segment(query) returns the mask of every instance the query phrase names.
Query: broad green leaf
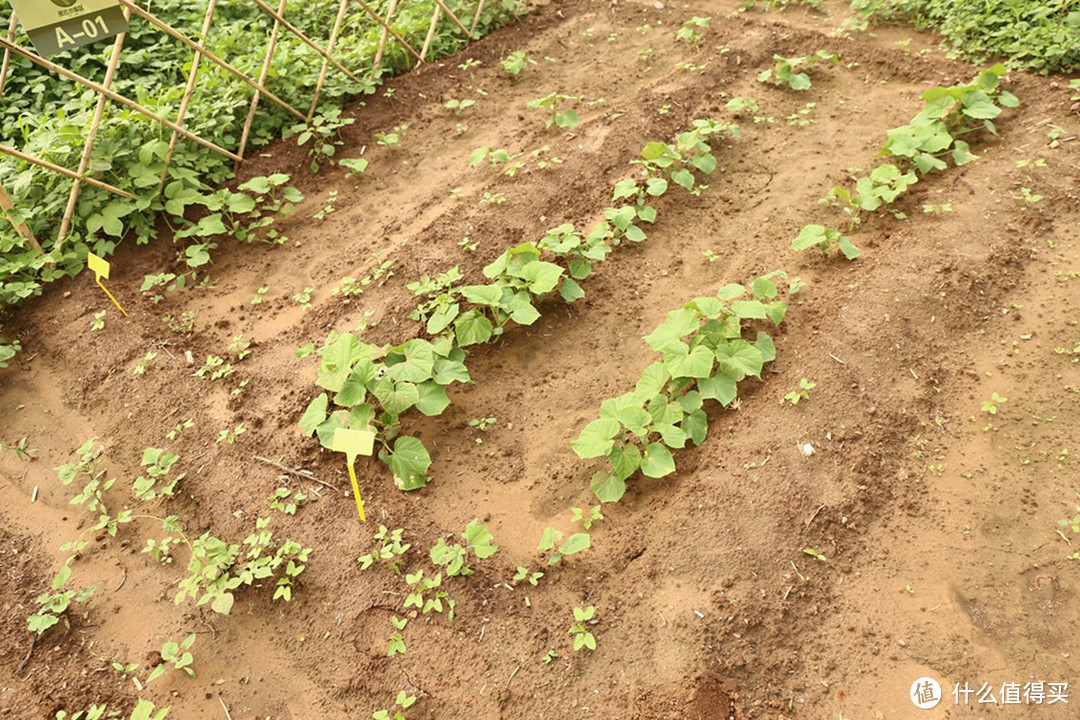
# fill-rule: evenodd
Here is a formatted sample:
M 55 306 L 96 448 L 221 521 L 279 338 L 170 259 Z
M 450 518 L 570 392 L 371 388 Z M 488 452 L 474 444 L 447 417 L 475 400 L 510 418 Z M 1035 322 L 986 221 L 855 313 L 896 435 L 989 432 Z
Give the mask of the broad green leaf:
M 485 559 L 495 554 L 498 549 L 498 545 L 494 543 L 494 538 L 485 525 L 479 524 L 478 520 L 475 519 L 466 526 L 463 536 L 476 555 L 480 559 Z
M 454 382 L 466 383 L 471 381 L 466 366 L 461 362 L 437 357 L 434 363 L 433 374 L 433 378 L 435 382 L 441 385 L 448 385 Z
M 719 289 L 716 296 L 723 301 L 729 301 L 741 296 L 746 293 L 746 288 L 739 284 L 732 283 L 724 286 Z
M 325 393 L 320 393 L 310 403 L 299 422 L 299 427 L 304 431 L 306 436 L 312 435 L 318 426 L 325 422 L 327 416 L 328 398 Z
M 700 171 L 705 174 L 710 174 L 714 171 L 718 164 L 716 158 L 710 153 L 704 153 L 696 158 L 693 162 L 694 166 Z
M 613 398 L 609 398 L 602 401 L 600 408 L 600 418 L 608 418 L 617 419 L 617 414 L 629 408 L 636 407 L 640 407 L 645 400 L 635 392 L 628 392 Z
M 654 478 L 661 478 L 675 471 L 675 464 L 670 450 L 659 442 L 653 442 L 647 446 L 641 464 L 641 470 L 644 475 Z
M 700 408 L 703 403 L 702 396 L 698 390 L 691 390 L 677 397 L 676 400 L 684 412 L 691 412 Z
M 355 366 L 340 390 L 334 398 L 334 403 L 340 406 L 350 408 L 366 399 L 366 386 L 376 376 L 378 369 L 372 361 L 364 359 Z
M 1002 107 L 1014 108 L 1019 106 L 1020 102 L 1018 98 L 1012 93 L 1002 90 L 998 97 L 998 101 Z
M 488 342 L 492 334 L 493 326 L 489 319 L 477 309 L 459 316 L 454 322 L 456 334 L 459 346 L 464 347 L 472 344 Z
M 773 321 L 775 325 L 779 325 L 783 320 L 786 315 L 787 309 L 787 305 L 780 301 L 775 301 L 766 305 L 766 313 L 769 319 Z
M 749 300 L 745 301 L 734 301 L 731 306 L 733 312 L 741 319 L 765 319 L 767 316 L 766 308 L 760 301 L 754 300 Z
M 426 325 L 427 332 L 432 335 L 436 335 L 449 326 L 458 315 L 460 310 L 459 302 L 450 304 L 442 304 L 437 307 L 429 318 Z
M 667 368 L 663 362 L 656 362 L 645 368 L 636 384 L 634 394 L 643 401 L 660 393 L 670 378 L 670 374 Z
M 360 359 L 369 355 L 370 351 L 356 337 L 349 333 L 344 333 L 337 337 L 333 343 L 323 348 L 320 369 L 316 384 L 328 390 L 335 392 L 340 391 L 351 372 L 353 365 Z
M 761 299 L 773 298 L 777 296 L 778 292 L 776 285 L 767 277 L 763 276 L 754 280 L 751 284 L 751 288 L 755 297 L 760 300 Z
M 963 106 L 963 114 L 976 119 L 992 119 L 997 117 L 1002 112 L 985 93 L 980 90 L 975 90 L 964 94 L 961 98 Z
M 542 552 L 554 548 L 563 536 L 563 532 L 551 527 L 546 527 L 542 534 L 542 537 L 537 549 Z
M 689 190 L 693 188 L 695 180 L 692 172 L 684 168 L 680 168 L 680 169 L 673 171 L 670 176 L 672 181 Z
M 559 286 L 559 292 L 562 298 L 568 302 L 572 302 L 585 296 L 584 291 L 574 279 L 567 277 L 562 280 Z
M 400 414 L 417 403 L 420 398 L 418 387 L 414 383 L 406 381 L 399 381 L 394 383 L 392 391 L 382 401 L 383 407 L 389 412 L 396 414 Z
M 861 255 L 861 251 L 846 236 L 842 235 L 838 239 L 838 244 L 841 251 L 848 260 L 853 260 L 857 258 Z
M 705 296 L 696 298 L 684 306 L 695 310 L 707 319 L 715 319 L 720 317 L 724 312 L 725 306 L 718 298 L 714 297 Z
M 626 178 L 616 183 L 613 193 L 612 202 L 616 201 L 620 199 L 635 196 L 637 192 L 637 184 L 635 180 L 631 178 Z
M 759 377 L 763 364 L 762 352 L 746 341 L 739 339 L 717 347 L 716 355 L 724 372 L 730 373 L 740 381 L 745 375 Z
M 662 143 L 654 141 L 650 141 L 646 145 L 641 153 L 643 158 L 647 160 L 655 160 L 663 156 L 666 150 L 666 145 Z
M 601 418 L 591 422 L 583 429 L 578 438 L 570 443 L 577 455 L 583 459 L 603 456 L 609 453 L 613 445 L 613 439 L 620 429 L 620 422 L 610 418 Z
M 600 503 L 616 502 L 620 500 L 625 493 L 626 488 L 625 481 L 610 473 L 603 471 L 599 471 L 593 475 L 590 485 L 590 488 Z
M 655 430 L 660 433 L 664 444 L 670 448 L 676 449 L 680 449 L 684 447 L 688 438 L 686 433 L 679 426 L 670 424 L 665 424 L 656 426 Z
M 670 344 L 681 342 L 682 337 L 698 329 L 699 321 L 695 311 L 687 308 L 667 312 L 666 321 L 648 335 L 643 338 L 647 344 L 655 350 L 661 351 Z
M 618 230 L 625 232 L 636 217 L 636 208 L 631 205 L 627 205 L 620 208 L 609 208 L 605 214 L 607 219 L 611 221 Z
M 553 290 L 558 284 L 564 272 L 563 268 L 553 263 L 542 261 L 532 261 L 522 268 L 520 276 L 529 283 L 528 287 L 534 294 L 543 295 Z
M 442 413 L 450 403 L 443 385 L 430 380 L 425 382 L 420 383 L 417 387 L 419 398 L 415 404 L 416 408 L 423 414 L 427 416 L 436 416 Z
M 561 544 L 558 549 L 561 554 L 565 556 L 572 555 L 588 549 L 591 545 L 590 535 L 587 533 L 576 533 L 569 536 L 565 543 Z
M 502 289 L 495 285 L 473 285 L 460 288 L 462 297 L 475 304 L 487 306 L 497 306 L 501 305 L 503 293 Z
M 646 182 L 646 192 L 650 195 L 656 197 L 665 194 L 668 188 L 668 183 L 666 179 L 655 177 L 649 177 Z
M 759 331 L 754 345 L 761 353 L 763 362 L 772 362 L 776 356 L 776 351 L 773 339 L 766 332 Z
M 676 346 L 668 346 L 670 354 L 665 353 L 665 364 L 670 372 L 672 378 L 705 378 L 709 376 L 713 365 L 714 353 L 704 346 L 698 346 L 688 352 L 683 348 Z
M 625 428 L 637 436 L 642 437 L 647 433 L 647 429 L 652 421 L 650 414 L 642 408 L 637 406 L 631 406 L 614 411 L 614 419 L 618 420 Z
M 791 243 L 791 249 L 798 251 L 804 250 L 814 246 L 818 246 L 826 242 L 826 229 L 823 225 L 809 224 L 802 228 L 798 235 Z
M 638 447 L 632 444 L 614 446 L 608 456 L 612 466 L 616 479 L 622 481 L 628 478 L 636 472 L 640 466 L 641 460 L 641 453 Z
M 635 242 L 641 242 L 648 238 L 643 229 L 636 225 L 632 224 L 625 229 L 625 237 L 628 241 Z
M 707 436 L 708 422 L 705 412 L 701 409 L 697 409 L 687 414 L 684 418 L 681 424 L 681 428 L 688 437 L 695 445 L 700 445 Z
M 387 371 L 390 377 L 396 380 L 403 380 L 411 382 L 420 382 L 430 379 L 434 362 L 434 352 L 430 342 L 420 338 L 415 338 L 399 346 L 391 349 L 387 356 Z M 403 358 L 398 362 L 391 364 L 392 360 L 397 360 Z
M 699 381 L 698 388 L 703 397 L 717 400 L 725 407 L 731 403 L 737 395 L 736 378 L 730 373 L 725 370 L 712 377 Z
M 381 452 L 380 457 L 391 470 L 400 489 L 410 490 L 422 487 L 427 483 L 426 473 L 431 464 L 431 458 L 423 444 L 419 439 L 409 436 L 401 436 L 395 441 L 393 451 L 389 453 Z

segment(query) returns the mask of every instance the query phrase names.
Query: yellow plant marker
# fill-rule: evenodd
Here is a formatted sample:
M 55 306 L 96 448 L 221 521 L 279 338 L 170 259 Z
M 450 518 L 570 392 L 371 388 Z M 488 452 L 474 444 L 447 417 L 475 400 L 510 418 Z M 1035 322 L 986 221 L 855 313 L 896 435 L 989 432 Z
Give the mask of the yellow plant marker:
M 95 273 L 97 283 L 109 298 L 126 318 L 128 315 L 108 290 L 102 283 L 102 278 L 108 279 L 110 272 L 110 263 L 93 253 L 88 253 L 87 260 L 87 265 L 90 270 Z
M 360 520 L 366 522 L 363 504 L 354 467 L 354 463 L 357 455 L 372 456 L 374 448 L 375 433 L 369 430 L 358 430 L 338 427 L 335 431 L 331 446 L 332 450 L 346 454 L 348 469 Z

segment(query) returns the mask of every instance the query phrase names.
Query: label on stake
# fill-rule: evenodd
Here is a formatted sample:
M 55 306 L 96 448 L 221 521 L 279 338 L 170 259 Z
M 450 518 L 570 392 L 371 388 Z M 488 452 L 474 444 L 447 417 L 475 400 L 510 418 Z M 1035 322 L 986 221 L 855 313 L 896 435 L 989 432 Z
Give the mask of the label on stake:
M 331 445 L 333 451 L 346 453 L 348 471 L 358 512 L 361 522 L 366 522 L 365 512 L 357 478 L 355 473 L 354 464 L 357 455 L 372 456 L 374 448 L 375 433 L 369 430 L 358 430 L 346 428 L 337 428 L 334 434 Z
M 102 282 L 102 278 L 108 279 L 110 271 L 110 263 L 90 251 L 87 256 L 87 265 L 89 269 L 95 273 L 97 283 L 109 298 L 126 318 L 128 315 L 109 291 Z

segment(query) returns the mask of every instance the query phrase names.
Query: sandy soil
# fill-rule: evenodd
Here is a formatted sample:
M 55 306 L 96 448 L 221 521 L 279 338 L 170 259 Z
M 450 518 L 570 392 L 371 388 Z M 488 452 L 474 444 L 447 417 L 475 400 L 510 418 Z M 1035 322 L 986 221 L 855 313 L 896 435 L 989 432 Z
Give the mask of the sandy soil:
M 970 135 L 977 162 L 927 177 L 896 203 L 906 220 L 878 212 L 851 235 L 864 254 L 854 263 L 788 249 L 803 224 L 843 222 L 817 199 L 857 168 L 871 168 L 888 131 L 918 113 L 925 88 L 969 80 L 977 68 L 946 59 L 934 39 L 900 26 L 837 34 L 843 12 L 740 13 L 734 2 L 566 2 L 550 2 L 454 58 L 392 81 L 393 93 L 352 108 L 340 156 L 368 158 L 366 174 L 348 180 L 340 167 L 310 174 L 303 150 L 284 142 L 243 168 L 244 177 L 286 171 L 308 197 L 283 226 L 290 240 L 282 247 L 223 242 L 212 268 L 213 288 L 170 292 L 159 304 L 137 291 L 145 274 L 174 270 L 177 249 L 166 232 L 152 247 L 120 249 L 108 285 L 131 316 L 123 319 L 86 275 L 51 288 L 12 323 L 26 351 L 0 377 L 0 442 L 26 440 L 34 459 L 0 454 L 0 716 L 42 719 L 102 702 L 127 709 L 139 695 L 172 708 L 169 718 L 367 718 L 405 689 L 419 697 L 408 718 L 1066 718 L 1080 697 L 1037 708 L 1000 705 L 1002 683 L 1079 683 L 1074 536 L 1056 521 L 1077 514 L 1076 464 L 1080 451 L 1078 290 L 1077 117 L 1063 81 L 1013 73 L 1006 82 L 1023 103 L 996 122 L 1002 137 Z M 587 283 L 584 301 L 545 303 L 541 320 L 469 355 L 473 384 L 453 386 L 451 407 L 439 418 L 407 415 L 404 429 L 432 447 L 434 483 L 417 493 L 400 493 L 380 462 L 358 463 L 370 522 L 358 523 L 343 463 L 296 427 L 315 389 L 316 360 L 294 350 L 364 322 L 367 342 L 400 342 L 422 332 L 406 317 L 415 300 L 405 284 L 456 265 L 470 278 L 504 249 L 566 221 L 588 228 L 647 141 L 668 139 L 700 116 L 740 122 L 743 136 L 715 148 L 721 166 L 700 196 L 669 192 L 645 243 L 620 247 Z M 547 525 L 571 531 L 570 508 L 593 505 L 587 482 L 595 466 L 576 457 L 567 443 L 655 357 L 640 339 L 687 299 L 781 268 L 807 282 L 777 334 L 778 357 L 761 381 L 747 380 L 738 409 L 711 408 L 708 440 L 678 455 L 679 472 L 662 480 L 638 479 L 592 530 L 593 548 L 548 571 L 537 587 L 512 580 L 518 566 L 540 569 L 539 537 Z M 173 600 L 187 557 L 160 567 L 139 550 L 159 529 L 144 519 L 95 538 L 74 564 L 71 585 L 98 589 L 35 643 L 25 620 L 68 554 L 59 549 L 94 521 L 53 470 L 95 435 L 115 486 L 104 496 L 113 508 L 128 505 L 144 447 L 164 447 L 181 455 L 182 493 L 152 506 L 153 514 L 176 514 L 187 529 L 240 543 L 269 514 L 276 539 L 292 538 L 313 550 L 290 603 L 272 600 L 272 584 L 242 590 L 230 616 Z M 405 530 L 404 572 L 430 567 L 426 552 L 441 537 L 457 537 L 473 517 L 487 524 L 501 550 L 445 586 L 457 603 L 455 620 L 403 610 L 405 577 L 357 565 L 379 524 Z M 755 81 L 773 59 L 821 49 L 842 54 L 841 65 L 820 68 L 802 94 Z M 164 642 L 192 634 L 196 678 L 171 671 L 141 691 L 109 663 L 135 663 L 144 682 Z M 580 125 L 568 132 L 549 129 L 527 102 L 552 92 L 583 97 Z M 597 651 L 574 653 L 569 633 L 574 605 L 596 606 Z M 516 176 L 468 165 L 469 152 L 485 144 L 522 154 Z M 216 382 L 193 377 L 184 353 L 229 357 L 237 373 Z M 907 693 L 923 675 L 938 679 L 946 696 L 934 711 L 916 711 Z M 391 270 L 347 302 L 334 291 L 342 277 L 366 278 L 386 260 Z M 268 499 L 279 486 L 310 495 L 293 517 L 271 510 Z M 724 105 L 733 96 L 753 97 L 773 123 L 733 116 Z M 676 40 L 675 31 L 693 15 L 713 17 L 697 47 Z M 406 655 L 386 656 L 391 616 L 408 617 Z M 952 690 L 989 684 L 998 703 L 956 705 Z M 515 82 L 498 65 L 515 49 L 537 60 Z M 399 150 L 376 146 L 374 135 L 405 123 Z M 797 407 L 782 401 L 804 376 L 818 384 Z M 162 318 L 195 311 L 194 332 L 176 332 Z M 252 343 L 250 356 L 237 362 L 229 342 L 239 333 Z M 219 433 L 242 423 L 247 431 L 232 444 L 215 442 Z M 458 117 L 443 107 L 448 98 L 478 101 Z M 1005 398 L 993 417 L 980 409 L 994 392 Z M 195 425 L 171 442 L 165 434 L 185 418 Z M 90 331 L 92 314 L 108 308 L 105 329 Z M 147 352 L 159 353 L 143 375 L 132 374 Z M 498 420 L 482 433 L 468 424 L 481 416 Z M 481 202 L 486 192 L 506 196 L 502 205 Z M 319 479 L 283 472 L 260 456 Z M 292 298 L 311 287 L 310 309 Z M 316 220 L 335 190 L 334 211 Z M 1021 187 L 1044 197 L 1026 203 Z

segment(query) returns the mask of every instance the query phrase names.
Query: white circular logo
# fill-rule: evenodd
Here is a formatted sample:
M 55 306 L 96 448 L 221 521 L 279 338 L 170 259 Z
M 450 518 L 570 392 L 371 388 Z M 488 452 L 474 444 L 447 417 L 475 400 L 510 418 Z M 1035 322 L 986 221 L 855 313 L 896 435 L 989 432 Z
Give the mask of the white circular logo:
M 935 707 L 940 701 L 942 697 L 941 688 L 938 682 L 932 678 L 928 677 L 923 677 L 916 680 L 912 685 L 910 691 L 910 697 L 915 706 L 921 709 L 929 709 Z

